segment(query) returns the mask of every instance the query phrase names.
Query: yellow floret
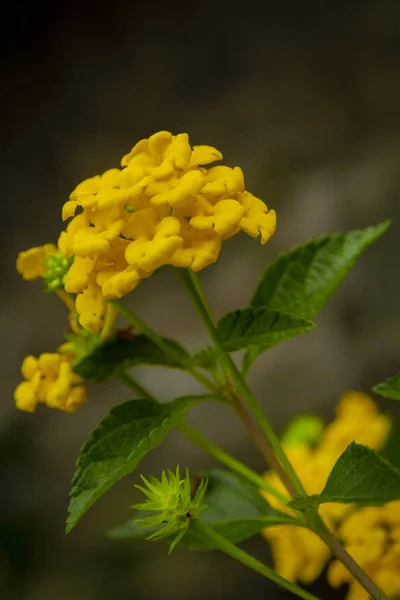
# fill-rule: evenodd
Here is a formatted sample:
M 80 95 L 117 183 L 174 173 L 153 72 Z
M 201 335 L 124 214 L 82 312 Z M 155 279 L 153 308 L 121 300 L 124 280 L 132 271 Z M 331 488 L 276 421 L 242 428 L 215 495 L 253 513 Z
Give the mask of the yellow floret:
M 40 278 L 45 271 L 46 270 L 45 263 L 46 258 L 56 253 L 58 248 L 53 244 L 46 244 L 42 246 L 30 248 L 29 250 L 19 253 L 16 265 L 17 270 L 25 280 L 34 280 Z

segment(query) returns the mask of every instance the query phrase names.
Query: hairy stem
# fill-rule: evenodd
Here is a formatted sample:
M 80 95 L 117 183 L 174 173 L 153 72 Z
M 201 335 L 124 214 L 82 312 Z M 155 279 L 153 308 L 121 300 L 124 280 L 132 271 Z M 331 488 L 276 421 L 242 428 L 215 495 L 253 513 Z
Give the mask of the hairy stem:
M 80 334 L 80 330 L 78 322 L 78 316 L 75 307 L 75 303 L 72 295 L 67 292 L 63 289 L 57 290 L 57 295 L 61 300 L 67 307 L 69 311 L 69 319 L 72 330 L 74 334 L 78 335 Z
M 331 549 L 333 553 L 340 562 L 342 562 L 353 576 L 374 600 L 388 600 L 386 596 L 382 593 L 376 585 L 344 548 L 336 537 L 326 525 L 316 510 L 310 520 L 316 520 L 315 531 L 321 538 Z M 317 513 L 317 518 L 315 518 L 315 513 Z
M 216 547 L 221 551 L 227 554 L 244 565 L 299 597 L 305 600 L 318 600 L 318 598 L 291 582 L 278 575 L 275 571 L 268 567 L 246 552 L 236 546 L 223 537 L 207 524 L 199 519 L 195 519 L 193 525 L 198 534 L 205 539 L 210 541 Z
M 222 345 L 200 282 L 195 274 L 190 270 L 180 269 L 179 274 L 189 294 L 203 321 L 227 371 L 230 375 L 236 391 L 245 400 L 248 410 L 244 407 L 236 394 L 228 393 L 233 401 L 233 406 L 263 455 L 271 466 L 277 473 L 291 496 L 306 495 L 303 486 L 281 445 L 279 440 L 255 397 L 233 361 Z M 370 595 L 375 600 L 387 600 L 382 593 L 368 576 L 344 549 L 338 540 L 325 524 L 315 509 L 305 512 L 306 521 L 311 529 L 315 531 Z
M 235 407 L 237 412 L 248 429 L 251 436 L 256 442 L 258 447 L 262 446 L 264 456 L 268 455 L 270 465 L 276 469 L 289 493 L 293 497 L 297 495 L 305 495 L 303 487 L 297 475 L 282 448 L 278 438 L 258 402 L 228 353 L 224 349 L 213 321 L 200 283 L 196 275 L 190 270 L 179 269 L 178 272 L 187 290 L 205 325 L 226 369 L 229 373 L 237 392 L 241 395 L 247 405 L 249 412 L 242 409 L 239 402 Z

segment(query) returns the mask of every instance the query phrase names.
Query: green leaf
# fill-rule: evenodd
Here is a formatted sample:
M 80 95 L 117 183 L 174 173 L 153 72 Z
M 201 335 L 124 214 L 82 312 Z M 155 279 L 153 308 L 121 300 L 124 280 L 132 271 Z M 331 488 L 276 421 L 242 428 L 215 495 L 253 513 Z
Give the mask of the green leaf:
M 360 254 L 364 250 L 377 239 L 388 229 L 391 222 L 387 221 L 377 225 L 358 230 L 326 236 L 318 239 L 312 240 L 304 245 L 296 247 L 281 255 L 264 273 L 252 300 L 251 305 L 255 307 L 267 307 L 271 309 L 278 309 L 292 315 L 306 319 L 312 319 L 319 312 L 344 278 Z
M 387 221 L 374 226 L 368 227 L 364 229 L 330 235 L 310 241 L 304 245 L 296 247 L 280 255 L 275 263 L 268 267 L 262 277 L 251 302 L 252 307 L 265 307 L 272 310 L 276 309 L 292 315 L 306 319 L 312 319 L 320 311 L 339 285 L 362 252 L 388 229 L 391 222 Z M 257 357 L 269 347 L 252 347 L 247 350 L 243 362 L 243 373 L 246 374 Z
M 253 345 L 267 348 L 314 328 L 314 324 L 310 321 L 293 317 L 276 310 L 270 310 L 263 308 L 247 308 L 229 313 L 220 320 L 217 326 L 218 332 L 222 343 L 225 349 L 230 352 L 236 351 Z
M 305 497 L 299 497 L 290 502 L 289 506 L 301 510 L 328 502 L 349 503 L 361 506 L 380 506 L 390 501 L 400 499 L 400 470 L 397 469 L 375 451 L 365 446 L 352 442 L 337 461 L 328 479 L 325 487 L 321 494 Z
M 105 380 L 130 367 L 142 364 L 163 366 L 173 368 L 183 368 L 182 364 L 173 359 L 144 334 L 135 335 L 132 339 L 127 339 L 115 336 L 106 340 L 101 344 L 93 348 L 91 352 L 74 364 L 73 368 L 76 373 L 85 379 L 100 382 Z M 175 341 L 164 339 L 164 342 L 182 355 L 182 361 L 188 360 L 188 355 L 184 349 Z
M 133 471 L 145 455 L 163 441 L 170 430 L 180 422 L 192 405 L 204 400 L 210 400 L 210 396 L 181 397 L 169 403 L 160 404 L 147 400 L 134 400 L 117 406 L 103 419 L 98 428 L 93 431 L 81 451 L 77 464 L 77 469 L 73 478 L 66 530 L 69 532 L 89 507 L 106 491 L 119 480 Z
M 373 391 L 377 394 L 383 397 L 395 400 L 400 400 L 400 373 L 399 373 L 391 377 L 390 377 L 383 382 L 378 384 L 373 387 Z
M 201 474 L 208 477 L 208 485 L 203 501 L 208 507 L 201 512 L 198 518 L 212 526 L 220 534 L 233 543 L 239 543 L 257 534 L 262 529 L 269 526 L 279 524 L 297 524 L 296 520 L 289 516 L 272 509 L 256 487 L 244 478 L 230 471 L 218 469 L 213 470 Z M 148 537 L 154 530 L 140 528 L 140 523 L 135 523 L 132 519 L 123 525 L 113 529 L 107 534 L 110 538 L 119 540 L 138 539 Z M 189 529 L 180 545 L 185 546 L 192 550 L 210 550 L 214 547 L 207 541 L 199 538 L 195 531 Z

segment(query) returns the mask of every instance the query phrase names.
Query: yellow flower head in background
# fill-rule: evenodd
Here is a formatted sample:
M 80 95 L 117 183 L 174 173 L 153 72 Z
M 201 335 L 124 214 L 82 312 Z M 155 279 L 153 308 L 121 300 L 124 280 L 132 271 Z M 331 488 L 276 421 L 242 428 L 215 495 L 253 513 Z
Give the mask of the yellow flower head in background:
M 336 410 L 336 417 L 323 431 L 317 445 L 313 448 L 301 443 L 294 443 L 284 448 L 308 495 L 321 493 L 335 463 L 349 444 L 354 441 L 378 450 L 385 445 L 391 426 L 391 419 L 379 412 L 373 400 L 364 393 L 351 391 L 344 394 Z M 400 500 L 380 507 L 368 508 L 357 508 L 349 505 L 330 503 L 320 506 L 320 512 L 327 523 L 343 542 L 347 550 L 390 598 L 400 594 Z M 266 528 L 262 533 L 270 543 L 275 567 L 278 573 L 291 581 L 309 584 L 319 576 L 331 556 L 330 551 L 314 532 L 301 527 L 281 525 Z M 331 585 L 335 587 L 348 583 L 350 587 L 347 600 L 368 600 L 368 595 L 341 563 L 335 561 L 329 566 L 328 579 Z M 266 472 L 265 479 L 283 494 L 286 490 L 274 472 Z M 290 513 L 290 509 L 284 506 L 275 498 L 263 492 L 273 507 Z
M 82 384 L 82 379 L 72 371 L 72 355 L 59 352 L 60 353 L 45 353 L 36 358 L 31 355 L 26 357 L 22 365 L 21 370 L 24 380 L 17 387 L 14 393 L 14 398 L 18 409 L 33 413 L 41 402 L 52 408 L 57 408 L 71 414 L 87 400 L 87 390 Z
M 74 260 L 66 278 L 65 286 L 66 292 L 78 294 L 76 306 L 83 327 L 94 333 L 98 332 L 103 322 L 106 300 L 122 297 L 134 289 L 142 279 L 149 277 L 156 269 L 168 265 L 199 271 L 217 260 L 221 247 L 221 242 L 242 230 L 253 237 L 260 237 L 262 244 L 266 243 L 275 230 L 276 216 L 263 202 L 245 190 L 243 174 L 239 167 L 207 166 L 222 159 L 222 153 L 210 146 L 190 146 L 187 134 L 173 135 L 165 130 L 139 142 L 121 160 L 122 169 L 112 169 L 86 180 L 77 186 L 62 209 L 63 220 L 73 217 L 64 233 L 60 236 L 59 247 L 65 256 L 74 256 Z

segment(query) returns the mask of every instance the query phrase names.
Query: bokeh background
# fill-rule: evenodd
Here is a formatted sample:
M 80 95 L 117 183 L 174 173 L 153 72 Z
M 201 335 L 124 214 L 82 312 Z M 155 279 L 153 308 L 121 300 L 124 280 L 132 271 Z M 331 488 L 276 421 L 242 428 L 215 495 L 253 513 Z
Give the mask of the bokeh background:
M 97 503 L 68 537 L 63 534 L 69 484 L 80 447 L 90 431 L 113 405 L 130 397 L 119 384 L 90 387 L 90 402 L 73 416 L 42 408 L 32 415 L 16 412 L 12 396 L 24 355 L 54 350 L 61 342 L 66 321 L 64 307 L 38 283 L 23 283 L 14 270 L 18 251 L 56 239 L 61 226 L 60 207 L 79 180 L 112 167 L 137 140 L 161 129 L 189 133 L 193 143 L 215 145 L 223 151 L 225 163 L 243 167 L 248 188 L 278 211 L 278 233 L 266 247 L 243 235 L 226 242 L 220 260 L 201 275 L 216 316 L 247 303 L 262 269 L 283 250 L 310 237 L 394 219 L 389 233 L 367 251 L 318 319 L 315 331 L 280 346 L 258 359 L 249 379 L 275 426 L 280 430 L 294 413 L 311 410 L 329 419 L 340 394 L 348 388 L 367 389 L 398 369 L 400 348 L 399 207 L 400 108 L 400 4 L 396 1 L 331 2 L 198 3 L 71 0 L 67 2 L 9 3 L 2 22 L 2 144 L 1 294 L 0 517 L 0 596 L 6 600 L 189 600 L 237 598 L 290 598 L 276 587 L 220 554 L 192 554 L 179 550 L 167 558 L 165 546 L 154 544 L 119 544 L 105 539 L 103 531 L 129 517 L 135 477 L 126 478 Z M 192 349 L 205 345 L 207 337 L 173 273 L 166 271 L 142 284 L 129 299 L 141 316 L 166 335 L 178 337 Z M 203 406 L 192 413 L 189 420 L 259 471 L 265 467 L 240 426 L 222 407 Z M 156 474 L 179 463 L 194 469 L 214 464 L 175 433 L 142 462 L 141 472 Z M 186 376 L 172 372 L 142 368 L 136 375 L 163 400 L 200 389 Z M 244 545 L 258 556 L 267 560 L 268 548 L 260 538 Z M 319 581 L 312 589 L 325 599 L 345 597 Z M 383 409 L 394 412 L 393 403 L 381 401 Z

